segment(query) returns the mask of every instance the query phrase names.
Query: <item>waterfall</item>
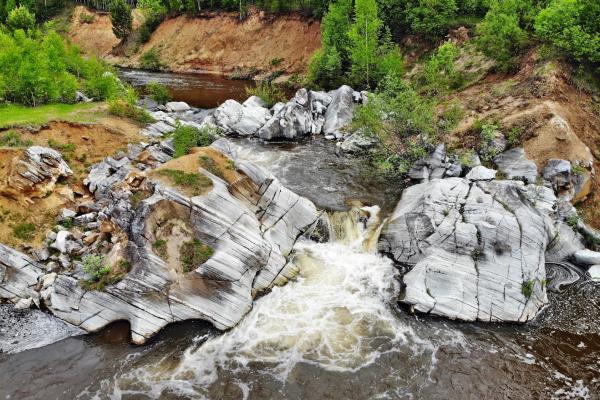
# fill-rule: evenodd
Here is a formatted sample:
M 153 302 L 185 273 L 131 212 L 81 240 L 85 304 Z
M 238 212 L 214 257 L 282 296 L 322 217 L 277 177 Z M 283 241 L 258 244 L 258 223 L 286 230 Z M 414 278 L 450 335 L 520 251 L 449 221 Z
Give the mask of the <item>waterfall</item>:
M 290 376 L 308 367 L 338 373 L 353 373 L 366 367 L 376 365 L 382 356 L 404 349 L 412 352 L 421 345 L 430 346 L 418 339 L 409 325 L 401 321 L 394 312 L 395 299 L 399 289 L 398 272 L 390 260 L 377 254 L 376 245 L 381 225 L 378 207 L 365 207 L 355 206 L 349 211 L 328 213 L 327 218 L 330 232 L 330 241 L 324 244 L 302 239 L 295 247 L 292 260 L 300 273 L 296 279 L 255 300 L 253 308 L 236 327 L 221 335 L 210 338 L 199 338 L 198 344 L 186 349 L 178 362 L 174 363 L 170 356 L 156 365 L 138 368 L 116 379 L 113 393 L 143 393 L 152 397 L 173 393 L 184 396 L 212 398 L 210 388 L 226 382 L 234 382 L 246 398 L 254 380 L 268 380 L 285 384 Z M 135 390 L 127 391 L 131 385 Z

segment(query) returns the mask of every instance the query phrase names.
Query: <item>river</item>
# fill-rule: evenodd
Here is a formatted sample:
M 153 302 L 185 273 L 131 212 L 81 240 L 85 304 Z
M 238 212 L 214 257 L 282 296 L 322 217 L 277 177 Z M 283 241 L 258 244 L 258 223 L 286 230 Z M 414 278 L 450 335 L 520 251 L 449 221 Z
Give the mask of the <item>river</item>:
M 257 299 L 252 310 L 235 328 L 221 334 L 205 322 L 195 321 L 169 326 L 146 345 L 134 346 L 127 342 L 127 323 L 118 323 L 100 333 L 70 338 L 44 347 L 10 355 L 0 354 L 0 398 L 21 399 L 443 399 L 600 399 L 600 286 L 575 273 L 575 284 L 555 288 L 552 278 L 566 272 L 559 266 L 549 265 L 550 304 L 537 319 L 525 325 L 509 324 L 460 323 L 433 317 L 414 315 L 396 302 L 402 271 L 373 249 L 378 227 L 400 196 L 401 184 L 375 178 L 358 160 L 336 154 L 334 145 L 320 139 L 301 144 L 267 145 L 248 140 L 237 140 L 238 156 L 269 167 L 288 187 L 328 210 L 332 239 L 329 243 L 299 242 L 292 257 L 299 272 L 298 278 Z M 382 208 L 380 216 L 373 207 L 367 227 L 357 218 L 357 202 Z

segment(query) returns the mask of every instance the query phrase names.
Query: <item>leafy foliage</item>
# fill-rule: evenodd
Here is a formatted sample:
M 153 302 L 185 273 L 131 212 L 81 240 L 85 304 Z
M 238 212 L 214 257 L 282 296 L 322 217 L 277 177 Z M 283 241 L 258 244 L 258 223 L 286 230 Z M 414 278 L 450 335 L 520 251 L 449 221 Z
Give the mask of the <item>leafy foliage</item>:
M 535 20 L 535 32 L 541 38 L 548 41 L 565 52 L 578 61 L 589 61 L 595 63 L 600 63 L 600 3 L 594 0 L 557 0 L 552 2 L 538 14 Z
M 171 100 L 171 94 L 166 86 L 155 81 L 151 81 L 145 88 L 148 95 L 155 101 L 160 104 L 165 104 Z
M 202 129 L 198 129 L 190 126 L 178 125 L 176 129 L 173 133 L 173 145 L 175 150 L 174 157 L 177 158 L 188 154 L 191 149 L 195 147 L 203 147 L 208 146 L 219 136 L 219 132 L 217 128 L 206 127 Z
M 270 82 L 266 81 L 262 81 L 255 86 L 247 86 L 245 89 L 246 95 L 251 96 L 256 96 L 262 99 L 266 103 L 268 107 L 271 107 L 278 102 L 282 102 L 286 100 L 286 96 L 284 92 L 276 85 Z
M 20 5 L 19 7 L 15 8 L 8 13 L 7 21 L 6 21 L 8 28 L 14 31 L 20 29 L 25 31 L 32 30 L 35 26 L 35 16 L 31 14 L 27 7 Z
M 159 71 L 164 66 L 157 51 L 155 48 L 151 48 L 151 49 L 142 54 L 140 58 L 140 68 L 151 71 Z
M 132 30 L 133 18 L 131 8 L 125 0 L 111 0 L 109 8 L 110 10 L 110 16 L 113 32 L 118 39 L 125 39 L 130 34 Z

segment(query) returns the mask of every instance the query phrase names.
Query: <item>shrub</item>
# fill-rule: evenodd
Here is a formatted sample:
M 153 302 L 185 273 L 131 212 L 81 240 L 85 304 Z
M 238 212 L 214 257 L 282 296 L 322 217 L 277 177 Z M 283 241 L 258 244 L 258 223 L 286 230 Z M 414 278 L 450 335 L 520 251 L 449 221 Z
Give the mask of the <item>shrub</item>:
M 478 24 L 476 29 L 478 37 L 476 42 L 480 50 L 489 57 L 496 60 L 499 71 L 507 72 L 515 67 L 514 57 L 517 56 L 524 47 L 527 41 L 528 37 L 527 33 L 520 27 L 520 17 L 515 7 L 510 7 L 511 1 L 497 1 L 490 9 L 482 22 Z
M 154 81 L 149 83 L 146 87 L 146 91 L 151 98 L 155 101 L 160 104 L 164 104 L 168 102 L 172 99 L 168 88 L 164 85 Z
M 459 76 L 455 69 L 454 64 L 459 55 L 459 49 L 452 42 L 448 41 L 441 45 L 432 56 L 425 66 L 424 71 L 424 82 L 428 91 L 433 94 L 440 92 L 444 92 L 456 86 Z
M 182 244 L 180 250 L 180 257 L 184 273 L 185 272 L 191 272 L 199 266 L 207 261 L 214 254 L 214 250 L 208 245 L 204 244 L 197 239 L 192 240 Z
M 94 15 L 83 12 L 82 11 L 79 15 L 79 22 L 82 24 L 89 24 L 93 23 L 94 19 Z
M 91 276 L 93 281 L 97 281 L 109 273 L 111 270 L 110 266 L 105 265 L 104 256 L 96 254 L 91 254 L 93 255 L 88 255 L 83 258 L 83 271 Z
M 340 86 L 343 77 L 342 62 L 341 56 L 336 47 L 328 47 L 330 48 L 321 49 L 314 53 L 309 64 L 308 70 L 309 80 L 320 87 L 328 89 Z
M 123 99 L 117 98 L 109 101 L 108 108 L 109 113 L 121 117 L 125 117 L 130 118 L 136 121 L 144 124 L 153 122 L 154 120 L 150 114 L 145 110 Z
M 565 52 L 578 61 L 590 61 L 594 63 L 600 63 L 600 6 L 594 0 L 557 0 L 552 2 L 538 14 L 535 20 L 535 32 L 540 38 L 548 41 Z
M 279 87 L 272 83 L 267 81 L 263 81 L 252 87 L 246 87 L 245 89 L 246 95 L 250 96 L 254 95 L 262 99 L 266 103 L 268 107 L 271 107 L 278 102 L 281 102 L 286 100 L 285 94 Z
M 413 33 L 419 34 L 431 39 L 435 39 L 444 36 L 448 30 L 449 26 L 456 16 L 458 8 L 455 0 L 414 0 L 407 2 L 406 11 L 406 19 Z
M 528 300 L 533 294 L 535 285 L 535 281 L 533 280 L 529 280 L 522 283 L 522 293 Z
M 25 31 L 32 30 L 35 26 L 35 17 L 29 10 L 26 6 L 20 5 L 9 12 L 6 22 L 8 28 L 14 31 L 20 29 Z
M 117 38 L 122 39 L 126 38 L 130 34 L 132 29 L 133 19 L 131 8 L 126 0 L 112 0 L 109 7 L 113 33 L 114 33 Z
M 159 71 L 162 69 L 163 65 L 157 52 L 155 48 L 151 48 L 151 49 L 144 53 L 140 58 L 140 68 L 151 71 Z
M 207 127 L 200 129 L 188 126 L 178 125 L 173 133 L 173 143 L 175 151 L 174 156 L 176 158 L 183 156 L 189 153 L 190 150 L 195 147 L 204 147 L 210 145 L 220 134 L 217 128 L 213 128 Z

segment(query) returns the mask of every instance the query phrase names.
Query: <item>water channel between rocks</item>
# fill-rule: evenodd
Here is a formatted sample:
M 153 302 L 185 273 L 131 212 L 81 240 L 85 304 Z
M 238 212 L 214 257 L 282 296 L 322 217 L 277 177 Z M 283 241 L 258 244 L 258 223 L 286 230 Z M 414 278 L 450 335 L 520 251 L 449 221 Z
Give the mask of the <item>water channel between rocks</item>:
M 582 279 L 567 287 L 550 287 L 550 305 L 537 319 L 525 325 L 460 323 L 436 318 L 411 315 L 394 301 L 400 287 L 400 270 L 373 248 L 379 221 L 392 210 L 402 191 L 399 183 L 391 184 L 363 169 L 360 159 L 338 155 L 333 143 L 317 139 L 306 143 L 265 145 L 255 141 L 235 140 L 238 156 L 267 167 L 290 189 L 328 210 L 332 240 L 327 243 L 299 242 L 292 259 L 298 270 L 298 278 L 256 300 L 253 309 L 235 328 L 221 334 L 205 322 L 188 322 L 169 326 L 143 347 L 128 344 L 127 323 L 117 323 L 98 334 L 69 338 L 48 346 L 15 354 L 0 354 L 0 398 L 21 399 L 119 398 L 130 399 L 370 399 L 481 399 L 600 398 L 600 291 L 596 284 Z M 358 219 L 356 209 L 349 206 L 358 202 L 383 208 L 378 221 L 373 210 L 368 228 Z M 177 100 L 190 100 L 173 89 L 181 85 L 189 91 L 188 81 L 162 79 L 171 87 Z M 558 267 L 549 266 L 551 277 L 566 273 Z M 227 92 L 224 98 L 244 98 Z M 151 79 L 144 73 L 134 72 L 143 79 Z

